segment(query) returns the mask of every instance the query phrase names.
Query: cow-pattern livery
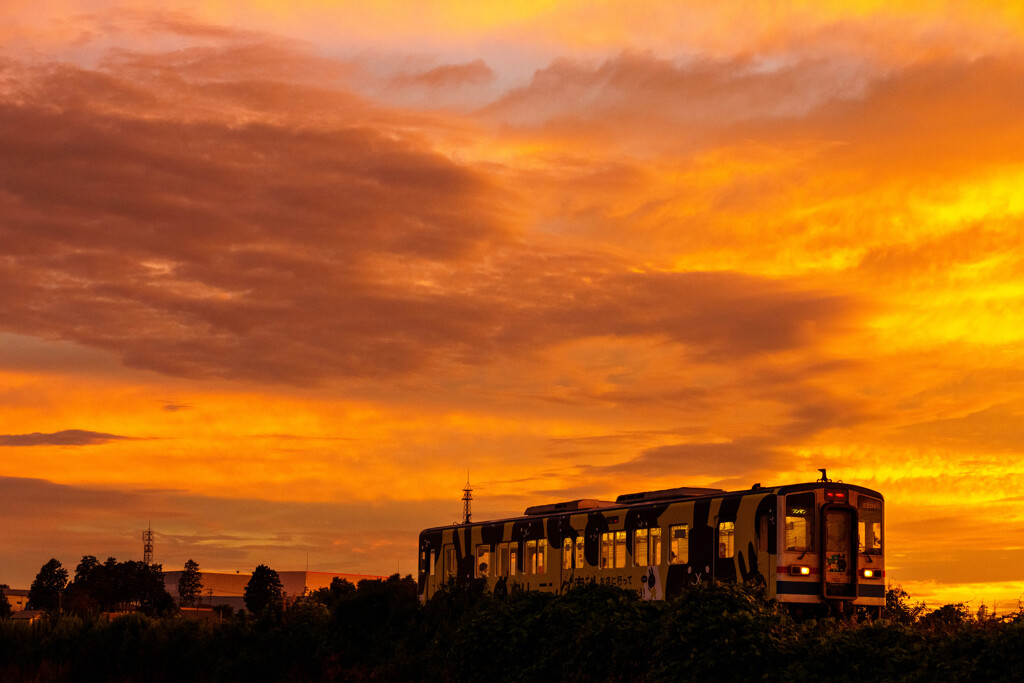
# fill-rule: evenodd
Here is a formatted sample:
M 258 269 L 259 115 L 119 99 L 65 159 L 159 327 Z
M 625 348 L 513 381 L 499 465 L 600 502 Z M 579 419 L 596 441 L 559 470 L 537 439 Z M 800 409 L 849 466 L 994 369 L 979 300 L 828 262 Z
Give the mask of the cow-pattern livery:
M 856 520 L 856 500 L 860 495 L 882 500 L 880 493 L 852 485 L 817 482 L 660 500 L 625 503 L 611 507 L 594 508 L 427 529 L 420 534 L 419 592 L 424 600 L 449 580 L 461 585 L 477 579 L 475 549 L 482 543 L 494 554 L 501 543 L 513 543 L 517 549 L 515 571 L 498 577 L 493 560 L 484 579 L 498 595 L 517 585 L 525 589 L 560 592 L 580 583 L 595 582 L 619 586 L 647 599 L 669 599 L 680 594 L 687 586 L 706 581 L 742 581 L 763 585 L 769 597 L 792 603 L 825 603 L 820 569 L 823 564 L 823 542 L 819 542 L 817 552 L 783 552 L 785 495 L 796 492 L 815 491 L 817 521 L 824 506 L 838 505 L 825 499 L 826 489 L 846 491 L 844 507 L 852 511 L 851 520 Z M 861 581 L 859 572 L 849 600 L 853 605 L 879 607 L 884 604 L 883 557 L 877 556 L 858 558 L 858 567 L 874 569 L 874 581 Z M 655 566 L 633 561 L 633 552 L 636 530 L 661 528 L 661 563 Z M 600 568 L 602 534 L 626 531 L 627 563 L 626 568 Z M 525 542 L 543 539 L 548 543 L 546 570 L 543 574 L 526 574 Z M 668 528 L 680 524 L 688 525 L 688 555 L 684 564 L 670 562 Z M 728 522 L 734 523 L 733 557 L 721 557 L 719 525 Z M 454 571 L 449 575 L 443 564 L 443 550 L 449 546 L 454 551 Z M 810 567 L 810 576 L 790 576 L 789 566 L 798 563 Z M 571 539 L 572 558 L 567 569 L 563 564 L 563 540 Z M 575 566 L 575 544 L 583 537 L 584 566 Z M 851 556 L 856 554 L 857 521 L 853 521 Z M 822 522 L 819 533 L 826 533 Z

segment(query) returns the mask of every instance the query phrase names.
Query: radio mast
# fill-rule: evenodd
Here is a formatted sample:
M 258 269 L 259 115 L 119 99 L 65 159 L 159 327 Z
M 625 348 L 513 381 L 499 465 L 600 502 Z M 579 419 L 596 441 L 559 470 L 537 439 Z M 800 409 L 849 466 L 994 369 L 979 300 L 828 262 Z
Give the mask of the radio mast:
M 463 490 L 464 494 L 462 498 L 463 504 L 463 524 L 469 524 L 471 520 L 471 513 L 472 489 L 470 485 L 468 471 L 467 473 L 467 480 L 465 488 Z
M 144 564 L 148 566 L 152 564 L 153 560 L 153 550 L 154 546 L 153 541 L 153 534 L 150 522 L 149 528 L 143 532 L 144 550 L 144 556 L 143 560 Z

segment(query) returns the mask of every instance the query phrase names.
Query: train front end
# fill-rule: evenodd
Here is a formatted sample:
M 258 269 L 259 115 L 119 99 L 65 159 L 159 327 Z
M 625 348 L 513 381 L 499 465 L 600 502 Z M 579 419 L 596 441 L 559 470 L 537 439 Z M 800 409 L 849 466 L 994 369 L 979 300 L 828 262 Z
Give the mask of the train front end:
M 839 483 L 819 482 L 782 487 L 778 495 L 779 533 L 778 560 L 775 579 L 775 597 L 798 613 L 844 614 L 859 610 L 878 616 L 885 604 L 885 568 L 883 543 L 884 501 L 881 494 L 866 488 Z

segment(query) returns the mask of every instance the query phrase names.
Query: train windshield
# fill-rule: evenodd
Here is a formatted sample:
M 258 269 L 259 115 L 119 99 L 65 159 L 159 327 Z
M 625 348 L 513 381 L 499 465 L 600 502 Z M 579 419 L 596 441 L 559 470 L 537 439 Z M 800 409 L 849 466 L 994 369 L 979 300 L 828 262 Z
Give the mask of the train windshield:
M 813 491 L 786 496 L 785 536 L 785 550 L 790 551 L 804 552 L 813 550 L 813 530 L 815 499 Z
M 872 555 L 882 555 L 882 518 L 883 506 L 880 500 L 865 496 L 861 496 L 858 503 L 858 529 L 859 535 L 858 544 L 860 553 Z

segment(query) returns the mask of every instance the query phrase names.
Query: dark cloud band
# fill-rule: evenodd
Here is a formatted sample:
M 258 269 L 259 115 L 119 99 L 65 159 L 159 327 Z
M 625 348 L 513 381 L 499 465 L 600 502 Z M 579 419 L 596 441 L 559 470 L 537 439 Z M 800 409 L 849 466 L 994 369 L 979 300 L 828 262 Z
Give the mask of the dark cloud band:
M 38 433 L 6 435 L 0 435 L 0 446 L 20 447 L 41 446 L 84 446 L 104 444 L 113 441 L 127 440 L 132 438 L 112 434 L 73 429 L 49 433 Z

